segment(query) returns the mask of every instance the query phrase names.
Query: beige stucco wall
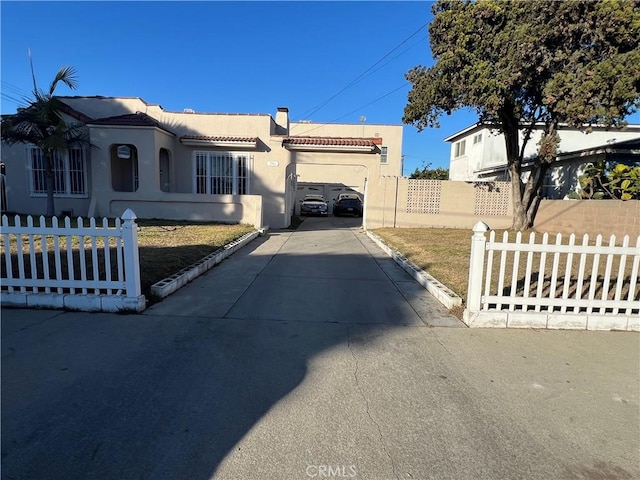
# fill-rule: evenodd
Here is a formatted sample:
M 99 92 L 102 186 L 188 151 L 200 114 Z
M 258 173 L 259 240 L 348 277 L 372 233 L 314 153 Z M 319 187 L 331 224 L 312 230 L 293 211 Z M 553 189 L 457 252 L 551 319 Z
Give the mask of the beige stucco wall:
M 612 234 L 620 238 L 625 235 L 629 235 L 633 241 L 640 235 L 640 200 L 625 201 L 603 200 L 543 200 L 536 215 L 535 230 L 540 232 L 559 233 L 582 235 L 586 233 L 590 235 L 601 234 L 607 238 Z
M 495 182 L 493 192 L 467 182 L 415 180 L 396 177 L 380 178 L 377 190 L 369 190 L 368 202 L 365 206 L 365 227 L 369 229 L 384 227 L 406 228 L 411 227 L 440 227 L 470 229 L 479 221 L 485 222 L 491 229 L 511 229 L 513 211 L 509 184 L 505 182 Z M 607 238 L 612 234 L 619 238 L 629 234 L 633 243 L 640 234 L 640 201 L 586 200 L 542 200 L 535 221 L 534 229 L 539 232 L 571 234 L 601 234 Z M 415 210 L 428 210 L 435 213 L 415 213 Z
M 496 191 L 487 191 L 486 187 L 475 187 L 471 183 L 447 181 L 411 180 L 400 177 L 383 177 L 377 183 L 377 188 L 369 190 L 365 211 L 365 225 L 367 229 L 383 227 L 426 227 L 471 228 L 479 221 L 485 222 L 493 229 L 509 228 L 512 223 L 512 210 L 509 184 L 498 182 Z M 486 189 L 479 192 L 478 188 Z
M 140 217 L 176 218 L 183 211 L 182 217 L 226 221 L 230 218 L 251 218 L 253 223 L 259 217 L 263 226 L 274 228 L 288 227 L 294 210 L 297 180 L 347 184 L 364 194 L 365 182 L 375 186 L 372 180 L 384 175 L 401 175 L 402 127 L 385 125 L 339 124 L 324 125 L 291 123 L 290 135 L 381 138 L 381 144 L 388 148 L 388 163 L 380 164 L 380 152 L 367 153 L 288 150 L 282 144 L 285 132 L 276 129 L 275 121 L 269 114 L 225 114 L 191 113 L 165 111 L 160 105 L 150 104 L 139 98 L 81 97 L 63 97 L 64 101 L 74 109 L 93 118 L 102 118 L 138 112 L 142 112 L 156 119 L 163 128 L 149 127 L 89 125 L 91 146 L 87 160 L 88 178 L 88 198 L 56 198 L 56 212 L 73 209 L 74 215 L 119 216 L 126 200 L 135 212 L 134 203 L 140 211 L 136 213 Z M 248 198 L 246 208 L 239 209 L 235 204 L 244 202 L 241 195 L 233 199 L 230 207 L 225 209 L 219 206 L 222 196 L 194 194 L 194 152 L 203 150 L 248 154 L 251 158 L 250 196 L 262 196 L 261 203 Z M 7 190 L 10 207 L 21 213 L 39 214 L 44 211 L 45 197 L 30 197 L 24 145 L 3 149 L 2 157 L 7 165 Z M 139 184 L 136 192 L 114 191 L 111 164 L 112 145 L 129 144 L 137 147 Z M 256 147 L 199 145 L 185 145 L 179 139 L 184 135 L 255 137 L 259 139 Z M 160 149 L 166 149 L 169 159 L 169 192 L 162 191 L 160 184 Z M 259 215 L 252 211 L 258 204 L 264 210 Z M 208 211 L 205 206 L 208 201 L 211 205 Z M 176 205 L 162 205 L 173 201 Z

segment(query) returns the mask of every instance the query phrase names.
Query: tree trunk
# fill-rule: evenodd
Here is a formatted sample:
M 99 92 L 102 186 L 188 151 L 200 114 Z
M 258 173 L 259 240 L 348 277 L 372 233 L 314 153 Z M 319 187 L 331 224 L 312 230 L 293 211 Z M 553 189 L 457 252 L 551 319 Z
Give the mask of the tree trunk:
M 54 185 L 53 158 L 53 154 L 49 152 L 44 152 L 45 166 L 46 188 L 47 193 L 46 216 L 49 217 L 53 217 L 55 214 L 54 201 Z
M 509 170 L 511 178 L 512 197 L 513 209 L 513 219 L 512 228 L 517 231 L 522 231 L 531 227 L 527 213 L 527 206 L 523 201 L 523 187 L 521 179 L 521 175 L 520 162 L 514 162 L 509 166 Z
M 521 178 L 521 160 L 519 144 L 519 125 L 513 114 L 513 108 L 507 105 L 501 115 L 502 129 L 505 140 L 508 168 L 511 179 L 512 198 L 513 210 L 513 220 L 512 229 L 521 231 L 530 227 L 527 224 L 527 206 L 523 202 L 523 186 Z

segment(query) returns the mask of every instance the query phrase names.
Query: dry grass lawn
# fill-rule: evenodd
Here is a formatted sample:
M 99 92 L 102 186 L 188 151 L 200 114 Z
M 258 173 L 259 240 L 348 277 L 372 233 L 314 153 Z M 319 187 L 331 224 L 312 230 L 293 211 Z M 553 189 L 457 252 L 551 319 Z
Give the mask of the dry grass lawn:
M 602 255 L 594 267 L 594 258 L 591 254 L 584 259 L 583 281 L 579 282 L 580 255 L 558 254 L 547 254 L 543 269 L 541 265 L 541 254 L 531 253 L 532 270 L 527 282 L 526 269 L 528 254 L 524 252 L 517 256 L 513 251 L 503 255 L 499 252 L 495 252 L 492 263 L 490 291 L 496 294 L 522 296 L 525 291 L 532 296 L 539 289 L 542 296 L 548 298 L 553 290 L 553 297 L 558 298 L 565 294 L 572 299 L 580 289 L 580 298 L 587 298 L 591 288 L 596 297 L 612 299 L 618 294 L 624 299 L 628 298 L 632 275 L 632 259 L 628 258 L 621 266 L 621 255 Z M 472 231 L 468 230 L 427 228 L 383 228 L 372 230 L 389 245 L 453 290 L 466 301 Z M 508 242 L 514 243 L 517 232 L 507 231 Z M 605 273 L 607 262 L 611 265 L 611 277 L 607 279 Z M 529 243 L 530 232 L 522 234 L 522 243 Z M 501 268 L 505 273 L 504 282 L 501 286 L 498 280 Z M 634 299 L 640 300 L 640 286 L 635 286 Z M 535 233 L 534 243 L 542 243 L 542 234 Z M 504 231 L 496 231 L 496 241 L 502 241 Z M 553 265 L 558 262 L 557 277 L 553 277 Z M 567 246 L 569 237 L 563 235 L 562 244 Z M 549 236 L 549 244 L 555 244 L 555 236 Z M 595 245 L 595 238 L 589 238 L 589 245 Z M 582 244 L 582 237 L 576 239 L 576 244 Z M 564 292 L 565 276 L 569 279 Z M 602 245 L 608 245 L 608 239 L 604 239 Z M 488 254 L 485 258 L 485 269 L 488 262 Z
M 449 287 L 464 299 L 466 295 L 472 232 L 468 230 L 439 228 L 380 228 L 372 231 L 382 239 L 388 245 L 399 252 L 423 270 L 427 272 Z

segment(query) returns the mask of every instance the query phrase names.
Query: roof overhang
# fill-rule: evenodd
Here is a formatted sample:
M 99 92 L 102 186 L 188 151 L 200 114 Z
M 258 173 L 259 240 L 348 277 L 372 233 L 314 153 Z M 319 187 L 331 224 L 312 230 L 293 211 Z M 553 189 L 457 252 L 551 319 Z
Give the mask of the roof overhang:
M 288 150 L 297 151 L 314 151 L 331 152 L 374 153 L 376 150 L 376 146 L 348 146 L 326 145 L 290 145 L 286 144 L 284 145 Z
M 382 142 L 382 138 L 364 138 L 330 137 L 308 137 L 298 136 L 300 137 L 291 136 L 283 139 L 282 144 L 286 149 L 294 151 L 340 152 L 341 153 L 376 153 Z
M 229 137 L 207 136 L 197 136 L 188 135 L 180 137 L 181 143 L 186 146 L 195 146 L 221 148 L 240 148 L 253 149 L 257 148 L 259 138 L 255 137 Z

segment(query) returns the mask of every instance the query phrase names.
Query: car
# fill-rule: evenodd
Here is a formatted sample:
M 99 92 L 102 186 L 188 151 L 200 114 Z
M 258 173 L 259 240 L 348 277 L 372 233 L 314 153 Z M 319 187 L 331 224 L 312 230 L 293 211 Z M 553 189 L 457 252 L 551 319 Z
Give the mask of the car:
M 355 194 L 340 194 L 334 203 L 333 212 L 334 216 L 347 215 L 353 215 L 359 217 L 363 217 L 363 203 L 359 196 Z
M 328 216 L 328 207 L 327 202 L 322 195 L 306 195 L 302 201 L 300 211 L 300 215 L 315 215 Z

